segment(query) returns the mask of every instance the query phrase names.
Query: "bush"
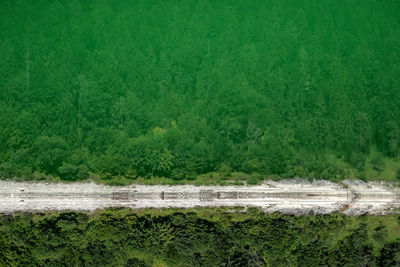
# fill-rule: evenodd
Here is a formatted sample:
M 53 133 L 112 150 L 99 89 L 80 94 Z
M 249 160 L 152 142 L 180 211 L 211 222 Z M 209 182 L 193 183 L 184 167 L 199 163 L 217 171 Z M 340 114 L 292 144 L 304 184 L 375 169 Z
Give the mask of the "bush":
M 231 169 L 227 164 L 223 163 L 220 167 L 218 173 L 219 171 L 219 174 L 220 178 L 225 179 L 231 176 Z
M 364 171 L 365 169 L 365 165 L 366 157 L 364 154 L 355 152 L 350 152 L 346 157 L 346 159 L 345 159 L 351 166 L 359 171 Z
M 0 176 L 4 178 L 12 178 L 15 174 L 15 168 L 13 164 L 9 162 L 5 162 L 1 164 L 0 165 Z
M 83 165 L 78 165 L 78 166 L 71 164 L 67 163 L 63 163 L 63 165 L 59 168 L 58 172 L 60 176 L 60 178 L 64 180 L 73 181 L 85 179 L 88 177 L 88 170 L 87 166 Z
M 372 168 L 378 171 L 382 171 L 382 170 L 385 166 L 384 158 L 383 157 L 381 153 L 376 153 L 372 158 L 370 162 L 372 166 Z
M 32 153 L 31 151 L 32 156 L 36 159 L 36 167 L 42 171 L 51 174 L 56 174 L 59 168 L 68 155 L 68 148 L 65 141 L 59 137 L 54 137 L 40 136 L 35 142 L 32 148 Z
M 253 174 L 253 176 L 252 174 L 248 180 L 247 179 L 247 184 L 250 185 L 255 185 L 259 183 L 259 181 L 263 178 L 255 174 Z
M 62 163 L 64 164 L 60 167 L 58 172 L 59 172 L 60 177 L 64 180 L 69 180 L 73 181 L 76 180 L 76 175 L 78 171 L 78 168 L 75 166 L 71 164 L 66 163 Z
M 400 179 L 400 168 L 398 168 L 396 172 L 396 178 L 399 179 Z

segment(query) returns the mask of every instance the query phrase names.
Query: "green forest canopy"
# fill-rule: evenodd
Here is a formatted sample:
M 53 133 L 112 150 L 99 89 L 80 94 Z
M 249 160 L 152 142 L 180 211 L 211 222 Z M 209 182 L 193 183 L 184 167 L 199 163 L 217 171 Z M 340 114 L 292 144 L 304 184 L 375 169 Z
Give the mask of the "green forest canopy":
M 19 1 L 3 0 L 0 12 L 0 171 L 2 177 L 48 178 L 52 176 L 67 180 L 84 179 L 91 175 L 106 180 L 118 177 L 137 178 L 165 177 L 172 180 L 193 179 L 206 174 L 224 178 L 240 173 L 254 182 L 265 177 L 315 177 L 335 180 L 346 177 L 394 179 L 400 177 L 400 74 L 400 2 L 396 0 L 325 1 L 315 0 L 234 0 L 138 0 L 122 1 L 100 0 Z
M 156 267 L 169 266 L 398 266 L 400 262 L 400 217 L 391 215 L 379 217 L 373 216 L 352 217 L 341 214 L 310 216 L 290 216 L 279 214 L 265 215 L 256 210 L 250 210 L 245 214 L 202 209 L 197 209 L 196 212 L 185 210 L 151 211 L 134 212 L 127 210 L 112 210 L 88 214 L 71 212 L 40 214 L 28 214 L 0 215 L 0 266 L 152 266 Z

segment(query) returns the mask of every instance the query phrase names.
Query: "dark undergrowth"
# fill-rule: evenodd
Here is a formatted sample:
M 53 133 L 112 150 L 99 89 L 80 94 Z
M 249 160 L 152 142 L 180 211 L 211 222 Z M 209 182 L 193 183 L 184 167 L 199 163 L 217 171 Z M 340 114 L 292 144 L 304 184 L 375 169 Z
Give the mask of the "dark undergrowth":
M 400 216 L 371 216 L 351 217 L 338 214 L 319 216 L 292 216 L 277 214 L 266 215 L 252 208 L 246 213 L 225 209 L 167 210 L 147 210 L 135 212 L 124 209 L 113 209 L 90 214 L 71 212 L 36 214 L 28 214 L 0 215 L 0 266 L 7 266 L 328 266 L 398 266 L 400 262 Z

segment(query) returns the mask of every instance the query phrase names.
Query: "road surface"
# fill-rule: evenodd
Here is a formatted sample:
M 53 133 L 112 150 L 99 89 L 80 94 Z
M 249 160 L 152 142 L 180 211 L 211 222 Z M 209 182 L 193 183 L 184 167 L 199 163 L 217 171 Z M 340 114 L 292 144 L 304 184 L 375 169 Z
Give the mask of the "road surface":
M 284 180 L 279 182 L 267 181 L 262 185 L 252 186 L 200 186 L 186 185 L 172 186 L 160 185 L 150 186 L 140 185 L 122 186 L 118 187 L 101 185 L 93 183 L 40 183 L 28 182 L 0 181 L 0 213 L 27 212 L 59 210 L 91 211 L 113 207 L 123 207 L 135 209 L 150 208 L 167 208 L 171 207 L 180 208 L 209 207 L 260 207 L 265 213 L 280 212 L 290 214 L 327 214 L 336 211 L 351 215 L 367 214 L 400 214 L 400 188 L 392 185 L 379 182 L 372 182 L 366 183 L 361 181 L 349 180 L 337 184 L 322 180 L 311 182 L 300 180 Z

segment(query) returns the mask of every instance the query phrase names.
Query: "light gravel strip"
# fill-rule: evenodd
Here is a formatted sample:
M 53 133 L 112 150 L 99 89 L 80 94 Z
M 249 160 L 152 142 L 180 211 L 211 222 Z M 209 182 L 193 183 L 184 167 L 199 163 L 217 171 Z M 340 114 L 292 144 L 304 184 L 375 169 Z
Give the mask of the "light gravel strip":
M 337 211 L 350 215 L 369 214 L 400 214 L 400 191 L 398 187 L 378 182 L 365 182 L 353 180 L 347 180 L 339 184 L 321 180 L 310 182 L 303 180 L 284 180 L 279 182 L 267 181 L 262 185 L 254 186 L 201 186 L 185 185 L 173 186 L 157 185 L 153 186 L 137 185 L 118 187 L 101 185 L 93 183 L 44 183 L 0 181 L 0 213 L 27 212 L 59 210 L 91 211 L 113 207 L 123 207 L 135 209 L 150 208 L 169 208 L 220 207 L 260 207 L 265 213 L 280 212 L 290 214 L 325 214 Z

